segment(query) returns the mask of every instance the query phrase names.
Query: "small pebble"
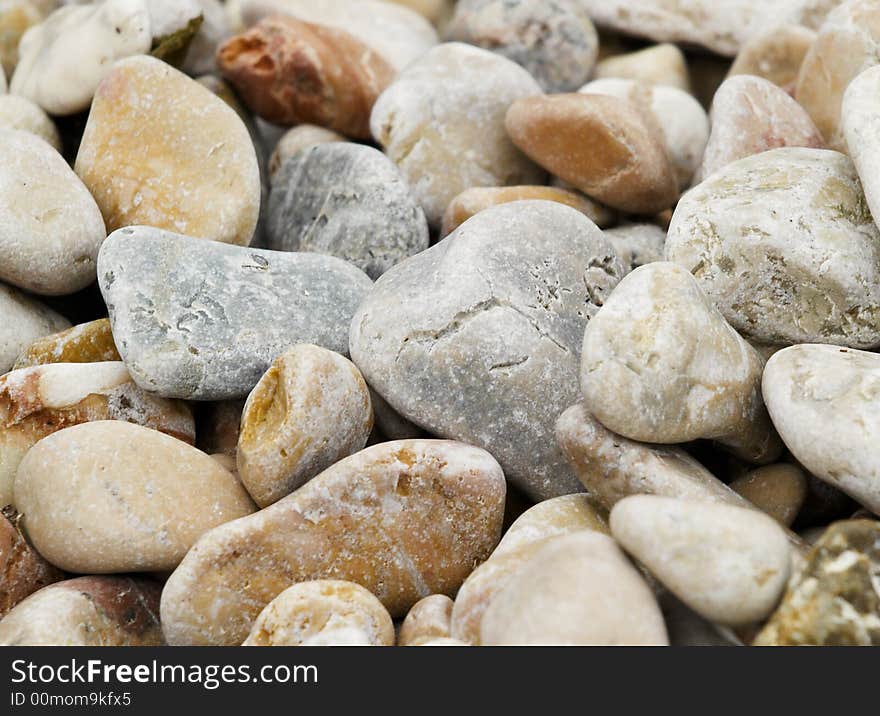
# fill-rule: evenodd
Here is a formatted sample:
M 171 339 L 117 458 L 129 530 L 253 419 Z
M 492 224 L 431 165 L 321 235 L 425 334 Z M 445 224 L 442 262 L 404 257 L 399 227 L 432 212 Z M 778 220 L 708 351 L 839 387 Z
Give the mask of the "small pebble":
M 0 515 L 0 576 L 0 619 L 31 594 L 48 585 L 64 579 L 64 574 L 45 560 L 28 541 L 18 525 L 20 517 L 11 507 L 7 506 Z
M 61 152 L 61 143 L 57 128 L 52 121 L 41 108 L 25 98 L 14 95 L 3 95 L 0 99 L 0 128 L 24 131 L 40 137 L 56 150 Z M 0 95 L 2 95 L 2 80 L 0 81 Z
M 680 49 L 674 44 L 664 43 L 633 52 L 610 56 L 597 63 L 594 73 L 594 79 L 617 78 L 635 80 L 654 85 L 669 86 L 686 91 L 690 91 L 690 80 L 686 58 Z
M 345 137 L 328 129 L 307 124 L 302 124 L 287 130 L 275 146 L 270 158 L 268 168 L 270 180 L 274 182 L 284 162 L 289 158 L 300 152 L 325 143 L 346 141 Z
M 12 367 L 20 353 L 36 340 L 70 327 L 69 321 L 51 309 L 27 295 L 13 288 L 0 283 L 0 315 L 3 319 L 0 323 L 0 374 L 4 373 Z
M 792 525 L 807 497 L 808 487 L 807 479 L 803 471 L 795 465 L 778 463 L 758 468 L 731 482 L 729 487 L 783 525 L 788 527 Z
M 877 175 L 880 170 L 880 131 L 877 126 L 877 118 L 880 113 L 880 67 L 875 66 L 858 75 L 850 84 L 844 96 L 842 108 L 842 130 L 848 150 L 861 180 L 867 203 L 874 218 L 880 217 L 880 180 Z
M 646 264 L 664 260 L 664 250 L 667 232 L 655 224 L 641 223 L 635 224 L 625 224 L 603 231 L 604 235 L 625 264 L 634 269 Z
M 807 53 L 817 37 L 817 33 L 812 29 L 799 25 L 789 25 L 780 27 L 773 27 L 748 39 L 741 47 L 730 69 L 729 76 L 750 75 L 766 79 L 793 96 L 801 67 Z
M 105 318 L 77 325 L 57 333 L 51 334 L 36 340 L 23 350 L 14 363 L 13 369 L 53 363 L 89 363 L 121 360 L 114 343 L 108 319 Z
M 428 642 L 449 639 L 451 631 L 451 618 L 453 606 L 453 601 L 446 595 L 435 594 L 422 599 L 409 610 L 401 626 L 397 639 L 397 646 L 421 646 Z

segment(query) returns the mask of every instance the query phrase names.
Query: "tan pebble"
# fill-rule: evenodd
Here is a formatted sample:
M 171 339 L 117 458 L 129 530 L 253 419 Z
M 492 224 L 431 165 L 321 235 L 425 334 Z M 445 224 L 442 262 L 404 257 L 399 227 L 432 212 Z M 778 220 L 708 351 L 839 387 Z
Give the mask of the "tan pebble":
M 0 127 L 28 132 L 40 137 L 58 151 L 61 152 L 61 143 L 59 133 L 53 122 L 40 107 L 24 97 L 13 95 L 0 96 Z M 2 82 L 0 82 L 0 94 L 2 94 Z
M 451 618 L 453 606 L 453 601 L 446 595 L 435 594 L 424 598 L 415 604 L 408 612 L 400 629 L 397 639 L 397 646 L 419 646 L 434 640 L 449 638 L 451 631 Z
M 594 73 L 595 79 L 613 78 L 632 79 L 655 85 L 671 86 L 686 91 L 690 90 L 690 79 L 686 60 L 684 54 L 675 44 L 663 43 L 630 53 L 615 55 L 602 60 L 596 66 Z
M 353 582 L 327 579 L 299 583 L 283 591 L 260 612 L 243 646 L 394 646 L 394 627 L 390 616 L 380 601 L 367 590 Z
M 77 325 L 63 331 L 46 336 L 33 342 L 18 356 L 13 367 L 15 369 L 50 363 L 88 363 L 121 360 L 114 343 L 108 319 L 102 318 L 97 320 Z
M 207 453 L 223 453 L 235 458 L 240 433 L 241 419 L 245 400 L 227 400 L 223 401 L 203 402 L 198 404 L 199 408 L 196 413 L 197 437 L 196 446 L 201 450 Z
M 779 601 L 788 579 L 791 565 L 790 546 L 785 533 L 774 520 L 757 510 L 716 503 L 696 502 L 653 495 L 635 495 L 619 501 L 610 514 L 611 532 L 619 543 L 680 599 L 707 620 L 730 626 L 743 626 L 757 622 L 767 617 Z
M 0 64 L 7 78 L 11 78 L 19 59 L 18 47 L 21 38 L 28 29 L 42 21 L 44 15 L 33 2 L 26 0 L 5 0 L 0 15 Z
M 514 102 L 507 113 L 505 125 L 513 142 L 532 159 L 555 175 L 570 183 L 589 196 L 609 206 L 626 212 L 643 214 L 661 211 L 672 205 L 677 197 L 677 181 L 658 129 L 647 126 L 638 110 L 625 101 L 615 97 L 576 93 L 526 98 Z
M 730 483 L 730 488 L 785 526 L 791 526 L 807 497 L 807 479 L 802 470 L 796 466 L 784 463 L 780 463 L 756 469 Z
M 23 458 L 17 472 L 13 491 L 15 503 L 24 516 L 23 527 L 39 552 L 52 563 L 70 572 L 88 573 L 155 571 L 174 569 L 198 537 L 211 528 L 254 512 L 254 505 L 237 479 L 210 457 L 179 440 L 154 430 L 122 421 L 96 421 L 67 428 L 40 440 Z
M 163 630 L 171 644 L 236 644 L 245 638 L 262 608 L 292 583 L 327 578 L 353 580 L 380 598 L 393 617 L 402 616 L 418 600 L 431 594 L 453 594 L 476 565 L 486 558 L 498 541 L 503 514 L 505 487 L 504 475 L 496 461 L 483 450 L 451 441 L 410 440 L 375 445 L 337 463 L 291 495 L 252 516 L 214 529 L 197 543 L 165 585 L 162 607 Z
M 657 225 L 648 223 L 626 224 L 605 230 L 603 234 L 626 265 L 634 269 L 646 264 L 663 260 L 666 237 L 666 231 Z
M 515 186 L 511 187 L 477 187 L 465 190 L 450 202 L 443 217 L 441 236 L 447 236 L 475 214 L 490 207 L 515 201 L 534 200 L 554 201 L 571 207 L 579 211 L 601 228 L 610 225 L 614 219 L 614 213 L 600 204 L 576 192 L 560 188 L 541 186 Z
M 20 517 L 11 506 L 7 506 L 0 515 L 0 576 L 0 619 L 19 603 L 31 594 L 48 585 L 64 578 L 64 574 L 46 561 L 30 544 L 20 530 L 18 525 Z
M 455 4 L 455 0 L 390 0 L 391 2 L 405 6 L 421 14 L 437 26 L 443 25 L 451 16 Z
M 147 392 L 135 385 L 122 362 L 97 362 L 93 363 L 54 363 L 15 370 L 0 377 L 0 504 L 14 504 L 12 488 L 17 468 L 25 453 L 40 440 L 64 428 L 82 423 L 103 420 L 119 420 L 140 424 L 166 433 L 191 444 L 196 438 L 192 415 L 186 403 L 161 398 Z
M 357 367 L 338 353 L 314 345 L 300 344 L 278 357 L 250 394 L 245 404 L 237 450 L 238 471 L 245 487 L 260 507 L 266 507 L 292 492 L 331 465 L 363 448 L 373 427 L 373 416 L 368 388 Z
M 586 531 L 552 539 L 543 545 L 520 572 L 510 580 L 490 604 L 481 622 L 480 643 L 491 646 L 534 645 L 626 645 L 657 646 L 669 644 L 663 618 L 654 596 L 647 584 L 611 539 L 607 535 Z
M 307 124 L 302 124 L 288 130 L 276 144 L 269 160 L 268 168 L 270 180 L 275 178 L 285 160 L 299 152 L 325 143 L 346 141 L 346 138 L 336 132 L 325 128 Z
M 87 576 L 59 582 L 43 588 L 20 603 L 0 621 L 0 645 L 11 646 L 162 646 L 164 642 L 159 623 L 159 603 L 161 584 L 150 580 L 125 577 Z
M 741 47 L 730 69 L 729 76 L 740 75 L 754 75 L 770 81 L 790 94 L 794 92 L 800 68 L 807 53 L 817 36 L 815 30 L 799 25 L 779 26 L 750 37 Z
M 246 127 L 233 110 L 203 86 L 159 60 L 142 56 L 119 61 L 97 89 L 74 168 L 96 198 L 110 232 L 124 226 L 143 224 L 191 236 L 242 245 L 250 243 L 259 215 L 261 186 L 256 152 Z

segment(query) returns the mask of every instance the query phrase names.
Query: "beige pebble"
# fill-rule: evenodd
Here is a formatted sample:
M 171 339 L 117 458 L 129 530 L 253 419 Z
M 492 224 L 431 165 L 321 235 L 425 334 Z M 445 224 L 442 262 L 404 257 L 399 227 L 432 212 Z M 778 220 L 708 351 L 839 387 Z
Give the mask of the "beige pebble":
M 552 539 L 543 545 L 519 574 L 512 578 L 490 604 L 481 622 L 481 643 L 488 646 L 539 645 L 604 646 L 608 645 L 659 646 L 669 643 L 663 618 L 651 589 L 610 537 L 594 532 L 585 531 Z
M 867 203 L 875 220 L 880 216 L 880 179 L 877 174 L 880 170 L 880 130 L 878 126 L 877 118 L 880 113 L 880 67 L 875 66 L 858 75 L 850 84 L 845 93 L 842 108 L 842 130 L 849 153 L 857 170 L 864 189 Z
M 445 595 L 436 594 L 424 598 L 415 604 L 408 612 L 401 626 L 397 639 L 397 646 L 421 646 L 426 642 L 449 639 L 451 631 L 451 620 L 453 605 L 452 599 Z
M 730 69 L 729 76 L 740 75 L 752 75 L 768 80 L 790 94 L 794 92 L 801 65 L 809 49 L 817 37 L 817 33 L 811 29 L 797 24 L 779 27 L 773 27 L 748 39 L 741 47 Z
M 0 504 L 14 504 L 12 486 L 19 463 L 30 448 L 47 436 L 69 426 L 99 420 L 121 420 L 146 426 L 169 434 L 188 443 L 194 442 L 195 432 L 191 411 L 184 402 L 164 399 L 149 393 L 135 385 L 122 362 L 100 362 L 96 363 L 54 363 L 15 370 L 0 377 Z
M 249 395 L 243 411 L 237 450 L 238 471 L 245 487 L 260 507 L 266 507 L 292 492 L 325 469 L 363 448 L 373 426 L 373 416 L 368 388 L 356 366 L 338 353 L 314 345 L 302 344 L 293 347 L 277 358 Z
M 731 626 L 745 626 L 762 620 L 770 614 L 781 597 L 790 573 L 791 557 L 787 536 L 773 519 L 755 510 L 723 504 L 688 501 L 654 495 L 636 495 L 620 500 L 611 512 L 610 523 L 614 538 L 681 600 L 709 621 Z
M 504 506 L 505 480 L 498 463 L 484 450 L 451 441 L 410 440 L 375 445 L 337 463 L 291 495 L 252 516 L 214 529 L 198 542 L 166 583 L 162 605 L 163 630 L 170 644 L 235 644 L 244 639 L 262 608 L 292 583 L 327 578 L 351 580 L 372 591 L 395 618 L 403 615 L 418 600 L 431 594 L 454 594 L 474 566 L 486 558 L 499 539 Z
M 603 234 L 620 257 L 624 264 L 633 269 L 646 264 L 664 260 L 664 250 L 666 238 L 666 231 L 657 225 L 648 223 L 634 223 L 621 225 L 604 231 Z
M 791 526 L 807 497 L 807 480 L 803 471 L 795 465 L 780 463 L 758 468 L 731 482 L 730 488 L 785 526 Z
M 583 345 L 580 379 L 586 409 L 611 431 L 636 441 L 669 444 L 688 442 L 698 439 L 713 439 L 730 448 L 738 456 L 753 462 L 768 462 L 778 457 L 783 447 L 771 424 L 761 396 L 760 386 L 764 362 L 760 355 L 735 332 L 703 293 L 695 279 L 683 267 L 667 262 L 655 262 L 639 268 L 625 277 L 586 328 Z
M 0 373 L 4 373 L 12 367 L 21 351 L 35 341 L 60 330 L 70 328 L 70 323 L 61 315 L 22 292 L 0 283 L 0 316 L 4 317 L 0 325 Z
M 260 175 L 255 150 L 248 131 L 238 115 L 211 91 L 159 60 L 144 56 L 119 61 L 97 89 L 74 168 L 95 197 L 110 232 L 124 226 L 143 224 L 191 236 L 247 246 L 254 233 L 260 209 Z
M 36 340 L 23 350 L 16 360 L 13 368 L 17 369 L 50 363 L 88 363 L 121 360 L 114 343 L 108 319 L 104 318 L 77 325 L 60 332 L 51 334 Z
M 394 646 L 394 627 L 390 616 L 380 601 L 360 585 L 346 581 L 328 579 L 298 583 L 283 591 L 260 612 L 243 646 Z
M 159 599 L 162 585 L 151 580 L 125 577 L 86 576 L 55 583 L 36 592 L 20 603 L 0 621 L 0 645 L 11 646 L 162 646 L 164 642 L 159 622 Z
M 19 60 L 18 47 L 22 36 L 30 28 L 43 20 L 44 15 L 35 3 L 30 0 L 4 0 L 3 6 L 0 12 L 0 66 L 8 79 L 12 77 L 13 72 Z
M 97 421 L 66 428 L 39 441 L 21 460 L 13 489 L 15 504 L 23 514 L 23 527 L 42 556 L 66 571 L 85 573 L 156 571 L 174 569 L 192 545 L 208 529 L 253 512 L 255 507 L 236 478 L 210 457 L 179 440 L 161 432 L 123 421 Z
M 594 73 L 595 79 L 616 78 L 636 80 L 655 85 L 671 86 L 686 91 L 690 90 L 690 81 L 686 58 L 682 52 L 675 44 L 664 43 L 633 52 L 610 56 L 600 61 L 596 66 Z
M 61 141 L 58 131 L 53 122 L 40 107 L 24 97 L 13 95 L 2 95 L 0 99 L 0 127 L 28 132 L 41 138 L 53 147 L 57 151 L 61 152 Z
M 302 124 L 288 130 L 276 144 L 269 160 L 268 168 L 270 180 L 274 179 L 285 160 L 299 152 L 325 143 L 346 141 L 346 138 L 336 132 L 325 128 L 307 124 Z
M 574 93 L 524 98 L 514 102 L 507 113 L 505 124 L 513 143 L 540 165 L 594 199 L 621 211 L 644 214 L 664 210 L 673 204 L 677 195 L 677 180 L 664 146 L 659 128 L 647 125 L 640 111 L 626 101 L 611 96 Z
M 33 547 L 19 528 L 20 517 L 11 506 L 6 506 L 0 514 L 0 619 L 19 603 L 36 591 L 48 585 L 64 578 L 63 573 L 48 563 Z

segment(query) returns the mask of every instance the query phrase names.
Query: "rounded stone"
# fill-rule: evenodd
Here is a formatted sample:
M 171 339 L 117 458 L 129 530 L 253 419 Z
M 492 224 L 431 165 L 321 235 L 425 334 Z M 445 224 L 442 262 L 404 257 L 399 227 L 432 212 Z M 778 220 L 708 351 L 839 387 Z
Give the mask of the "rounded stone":
M 806 55 L 818 35 L 814 30 L 800 25 L 789 25 L 780 27 L 774 27 L 750 38 L 742 45 L 729 71 L 729 76 L 744 75 L 756 76 L 770 81 L 790 94 L 794 93 L 799 71 Z
M 552 201 L 513 202 L 481 211 L 439 244 L 391 269 L 379 279 L 352 319 L 350 338 L 351 356 L 368 382 L 398 413 L 434 434 L 487 448 L 500 462 L 511 481 L 537 500 L 580 490 L 551 439 L 553 424 L 560 406 L 572 403 L 577 396 L 576 378 L 584 326 L 623 275 L 623 266 L 596 226 L 577 211 Z
M 378 150 L 361 145 L 337 142 L 320 145 L 301 152 L 287 160 L 274 181 L 269 202 L 267 229 L 270 249 L 285 251 L 306 251 L 329 254 L 344 259 L 357 266 L 374 279 L 405 258 L 429 248 L 429 232 L 425 216 L 396 165 Z
M 14 488 L 14 501 L 24 516 L 22 525 L 38 551 L 51 563 L 69 572 L 90 573 L 157 571 L 174 569 L 200 535 L 213 527 L 254 512 L 254 505 L 236 478 L 207 455 L 169 435 L 130 423 L 115 420 L 93 422 L 72 426 L 41 439 L 25 456 L 18 467 Z
M 677 181 L 658 129 L 647 124 L 639 110 L 626 101 L 615 97 L 575 93 L 525 98 L 514 102 L 507 113 L 505 123 L 513 143 L 541 166 L 589 196 L 613 208 L 630 213 L 654 213 L 669 208 L 677 198 Z
M 327 579 L 299 583 L 283 591 L 260 612 L 243 646 L 393 646 L 395 635 L 393 621 L 382 603 L 366 589 L 352 582 Z
M 35 293 L 50 295 L 68 294 L 80 290 L 94 281 L 96 269 L 95 264 L 99 248 L 106 236 L 104 224 L 98 207 L 87 189 L 56 150 L 40 138 L 28 132 L 0 128 L 0 152 L 4 159 L 0 171 L 0 279 Z
M 277 143 L 271 155 L 268 166 L 269 178 L 274 183 L 276 177 L 284 162 L 289 158 L 300 152 L 325 143 L 346 141 L 345 137 L 325 128 L 307 124 L 302 124 L 288 130 Z
M 409 610 L 401 626 L 397 640 L 397 646 L 420 646 L 432 641 L 440 639 L 449 639 L 451 631 L 451 618 L 453 607 L 453 600 L 445 595 L 435 594 L 422 599 Z
M 70 324 L 64 317 L 27 295 L 13 288 L 0 283 L 0 315 L 3 319 L 0 323 L 0 373 L 4 373 L 12 367 L 21 351 L 38 339 L 63 329 L 69 328 Z
M 664 260 L 666 233 L 664 229 L 654 224 L 643 223 L 625 224 L 603 231 L 604 235 L 620 257 L 624 264 L 633 269 L 646 264 Z
M 635 495 L 619 502 L 611 512 L 610 525 L 615 539 L 682 601 L 707 620 L 729 626 L 743 626 L 761 621 L 771 613 L 781 597 L 790 573 L 791 563 L 790 547 L 785 533 L 773 519 L 756 510 L 727 505 L 688 501 L 653 495 Z
M 747 338 L 767 344 L 815 342 L 867 347 L 880 344 L 880 234 L 872 219 L 855 169 L 848 157 L 832 151 L 804 148 L 780 148 L 738 160 L 713 174 L 683 197 L 673 215 L 666 244 L 666 257 L 689 270 L 731 325 Z
M 114 343 L 108 319 L 104 318 L 74 326 L 65 330 L 45 336 L 36 340 L 23 350 L 14 363 L 13 369 L 23 368 L 50 363 L 89 363 L 121 360 Z
M 41 108 L 26 98 L 13 95 L 2 95 L 0 99 L 0 128 L 16 130 L 32 133 L 48 143 L 57 151 L 61 152 L 61 143 L 57 128 L 52 121 Z
M 6 506 L 0 514 L 0 576 L 0 620 L 18 604 L 33 593 L 46 586 L 64 578 L 63 573 L 51 565 L 35 550 L 21 531 L 19 526 L 20 516 L 11 506 Z
M 497 462 L 483 450 L 455 442 L 414 440 L 377 444 L 339 462 L 289 496 L 250 517 L 224 525 L 203 536 L 166 583 L 162 599 L 162 627 L 170 644 L 233 645 L 245 639 L 261 609 L 281 592 L 296 582 L 330 578 L 356 582 L 377 596 L 394 618 L 401 616 L 420 599 L 431 594 L 454 594 L 476 563 L 486 558 L 499 539 L 504 507 L 505 480 Z
M 807 498 L 808 484 L 805 474 L 798 466 L 785 463 L 778 463 L 755 469 L 730 483 L 732 489 L 753 504 L 785 526 L 791 526 Z
M 875 66 L 861 73 L 851 82 L 844 95 L 841 118 L 843 135 L 850 155 L 857 170 L 863 186 L 867 203 L 874 218 L 880 217 L 880 180 L 877 175 L 880 170 L 880 130 L 877 126 L 876 118 L 880 112 L 880 68 Z
M 392 161 L 397 164 L 432 226 L 439 228 L 446 206 L 461 192 L 472 187 L 540 184 L 545 174 L 524 156 L 509 139 L 504 127 L 504 115 L 516 99 L 542 94 L 540 87 L 524 68 L 498 55 L 463 43 L 449 43 L 433 48 L 401 73 L 375 104 L 371 119 L 372 134 Z
M 142 56 L 119 61 L 97 89 L 74 167 L 95 198 L 110 232 L 125 226 L 144 224 L 196 237 L 247 246 L 253 236 L 260 209 L 260 173 L 254 146 L 246 127 L 235 111 L 210 91 L 162 61 Z
M 21 38 L 29 28 L 41 22 L 44 18 L 43 10 L 30 0 L 5 0 L 0 17 L 0 66 L 7 79 L 11 78 L 19 59 L 19 46 Z
M 236 452 L 238 472 L 245 487 L 260 507 L 266 507 L 292 492 L 325 469 L 363 448 L 373 427 L 373 416 L 368 388 L 357 368 L 348 360 L 337 353 L 312 345 L 297 345 L 278 357 L 247 398 L 241 420 L 241 431 Z
M 610 56 L 597 63 L 594 73 L 594 79 L 616 78 L 636 80 L 650 84 L 674 87 L 686 91 L 690 91 L 690 81 L 687 62 L 683 52 L 675 45 L 670 43 L 664 43 L 633 52 Z

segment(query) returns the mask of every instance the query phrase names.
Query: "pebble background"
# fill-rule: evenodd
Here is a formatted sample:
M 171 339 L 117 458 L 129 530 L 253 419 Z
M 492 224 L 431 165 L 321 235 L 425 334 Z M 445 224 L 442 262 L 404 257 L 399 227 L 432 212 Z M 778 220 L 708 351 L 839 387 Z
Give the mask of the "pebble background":
M 880 645 L 880 2 L 865 0 L 2 0 L 0 21 L 0 645 L 442 646 L 527 645 Z

